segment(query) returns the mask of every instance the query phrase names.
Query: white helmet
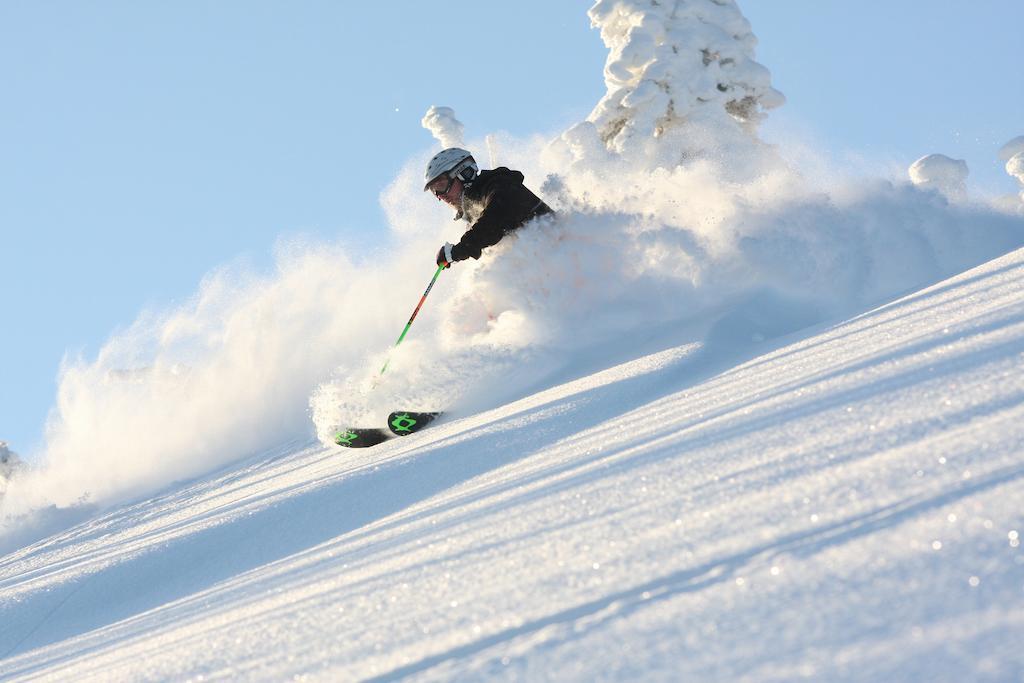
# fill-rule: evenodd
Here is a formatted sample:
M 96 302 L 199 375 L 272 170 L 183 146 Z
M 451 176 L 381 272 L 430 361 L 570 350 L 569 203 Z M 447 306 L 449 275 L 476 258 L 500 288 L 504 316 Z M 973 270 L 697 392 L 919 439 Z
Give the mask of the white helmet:
M 479 172 L 479 168 L 468 150 L 453 147 L 443 150 L 434 156 L 429 162 L 426 170 L 424 192 L 428 189 L 429 185 L 440 176 L 447 175 L 453 178 L 457 176 L 466 184 L 470 183 Z

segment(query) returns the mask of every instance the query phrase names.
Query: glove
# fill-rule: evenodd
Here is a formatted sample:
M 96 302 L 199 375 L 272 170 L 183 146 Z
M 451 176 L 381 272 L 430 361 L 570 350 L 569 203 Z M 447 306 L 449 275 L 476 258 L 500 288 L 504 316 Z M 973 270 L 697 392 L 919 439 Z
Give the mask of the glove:
M 448 269 L 454 260 L 452 254 L 453 245 L 450 243 L 445 243 L 440 249 L 437 254 L 436 261 L 437 265 Z

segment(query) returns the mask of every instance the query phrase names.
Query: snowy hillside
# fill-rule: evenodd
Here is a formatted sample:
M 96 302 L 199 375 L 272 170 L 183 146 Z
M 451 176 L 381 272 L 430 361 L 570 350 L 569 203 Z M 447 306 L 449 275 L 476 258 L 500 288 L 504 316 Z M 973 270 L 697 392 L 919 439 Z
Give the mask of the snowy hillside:
M 539 391 L 523 399 L 368 451 L 341 451 L 316 444 L 285 446 L 162 495 L 112 509 L 91 521 L 6 556 L 0 564 L 0 676 L 7 678 L 178 680 L 229 678 L 252 680 L 382 678 L 564 680 L 715 680 L 1014 681 L 1024 676 L 1024 555 L 1019 546 L 1024 485 L 1024 251 L 1017 252 L 843 322 L 760 342 L 674 346 L 672 328 L 643 343 L 656 352 Z M 708 338 L 756 339 L 781 312 L 766 303 L 737 309 Z
M 433 271 L 438 244 L 459 239 L 466 226 L 422 192 L 423 168 L 436 149 L 416 150 L 381 197 L 389 226 L 372 237 L 380 252 L 312 240 L 281 241 L 269 272 L 232 263 L 210 273 L 186 302 L 142 313 L 91 357 L 66 357 L 40 453 L 8 454 L 0 481 L 0 679 L 139 680 L 422 679 L 788 681 L 1024 681 L 1024 517 L 1024 196 L 970 196 L 966 163 L 935 151 L 894 176 L 864 178 L 798 141 L 772 145 L 758 137 L 758 124 L 785 100 L 756 56 L 753 29 L 732 0 L 597 0 L 588 15 L 608 49 L 604 95 L 586 119 L 552 135 L 473 133 L 448 106 L 432 106 L 422 122 L 440 144 L 470 147 L 484 167 L 513 166 L 555 211 L 442 274 L 403 346 L 392 352 L 395 338 Z M 331 443 L 339 427 L 379 426 L 390 409 L 446 410 L 445 418 L 424 432 L 367 450 L 342 450 Z M 1024 182 L 1024 137 L 999 150 L 1008 174 Z

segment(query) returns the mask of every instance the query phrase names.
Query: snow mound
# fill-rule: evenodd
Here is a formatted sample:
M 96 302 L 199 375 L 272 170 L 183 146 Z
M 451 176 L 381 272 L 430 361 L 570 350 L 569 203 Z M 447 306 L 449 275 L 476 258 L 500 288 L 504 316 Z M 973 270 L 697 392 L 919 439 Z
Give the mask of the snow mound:
M 1024 152 L 1016 154 L 1008 159 L 1006 163 L 1006 170 L 1008 174 L 1014 177 L 1024 185 Z
M 1019 136 L 1011 140 L 1001 147 L 998 153 L 1000 159 L 1004 161 L 1008 161 L 1012 158 L 1024 152 L 1024 136 Z
M 421 123 L 440 143 L 442 148 L 459 147 L 463 146 L 464 125 L 455 117 L 453 108 L 440 106 L 432 106 L 424 116 Z
M 1017 180 L 1021 187 L 1018 197 L 1008 198 L 1007 205 L 1012 209 L 1024 215 L 1024 136 L 1019 136 L 1005 144 L 999 151 L 999 158 L 1005 162 L 1005 170 L 1009 175 Z
M 951 158 L 941 154 L 930 154 L 915 161 L 908 169 L 908 174 L 911 180 L 916 186 L 926 189 L 934 189 L 951 199 L 960 200 L 966 198 L 966 182 L 969 172 L 966 161 Z

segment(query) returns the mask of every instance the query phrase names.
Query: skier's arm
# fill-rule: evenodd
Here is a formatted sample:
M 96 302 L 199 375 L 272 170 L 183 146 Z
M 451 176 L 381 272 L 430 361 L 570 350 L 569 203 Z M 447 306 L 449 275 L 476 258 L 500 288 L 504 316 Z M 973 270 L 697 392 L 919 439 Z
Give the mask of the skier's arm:
M 503 188 L 498 188 L 492 193 L 487 201 L 486 206 L 479 218 L 462 237 L 458 244 L 454 245 L 451 251 L 453 258 L 457 261 L 469 258 L 479 259 L 483 249 L 495 245 L 501 240 L 514 218 L 511 214 L 511 207 L 507 194 Z

